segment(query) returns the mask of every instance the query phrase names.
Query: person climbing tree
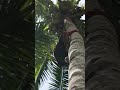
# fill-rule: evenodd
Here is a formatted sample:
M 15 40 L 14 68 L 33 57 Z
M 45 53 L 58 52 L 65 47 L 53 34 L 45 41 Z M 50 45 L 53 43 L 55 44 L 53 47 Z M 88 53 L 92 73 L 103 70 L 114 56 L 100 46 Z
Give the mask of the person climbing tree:
M 79 20 L 83 12 L 82 11 L 80 8 L 76 8 L 75 10 L 71 9 L 69 9 L 73 7 L 74 6 L 70 3 L 72 2 L 66 1 L 62 1 L 64 2 L 60 2 L 60 7 L 62 15 L 62 18 L 64 18 L 64 24 L 66 31 L 62 33 L 61 37 L 59 38 L 59 42 L 58 42 L 54 51 L 54 55 L 56 60 L 57 60 L 59 66 L 66 66 L 65 57 L 68 56 L 68 60 L 67 63 L 69 67 L 68 74 L 69 78 L 68 76 L 68 90 L 82 90 L 80 89 L 84 90 L 85 88 L 85 51 L 84 42 L 83 38 L 81 34 L 78 30 L 74 23 L 75 20 L 79 21 L 81 20 Z M 73 12 L 77 10 L 78 9 L 79 11 L 79 15 L 74 15 L 77 17 L 72 18 Z M 69 4 L 69 8 L 68 8 L 67 4 L 68 6 Z
M 57 61 L 59 66 L 62 67 L 68 65 L 69 67 L 69 71 L 68 69 L 69 75 L 69 77 L 68 90 L 78 90 L 85 89 L 85 67 L 84 69 L 85 63 L 85 54 L 84 41 L 82 36 L 79 32 L 77 28 L 72 22 L 70 19 L 71 18 L 65 18 L 64 21 L 65 26 L 66 30 L 67 31 L 62 34 L 60 38 L 58 43 L 57 43 L 56 47 L 54 51 L 54 55 Z M 68 55 L 68 59 L 66 59 L 70 61 L 65 61 L 65 57 L 67 57 Z M 67 42 L 67 43 L 64 42 L 68 41 Z M 69 62 L 69 66 L 68 64 Z

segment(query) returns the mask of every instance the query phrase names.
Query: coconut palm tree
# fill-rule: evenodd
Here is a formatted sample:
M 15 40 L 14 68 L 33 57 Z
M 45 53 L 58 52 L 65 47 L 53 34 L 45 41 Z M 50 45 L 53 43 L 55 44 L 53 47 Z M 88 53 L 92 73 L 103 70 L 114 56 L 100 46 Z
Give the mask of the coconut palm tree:
M 34 88 L 34 48 L 34 7 L 34 1 L 30 0 L 0 0 L 0 90 L 33 90 Z
M 42 85 L 46 78 L 51 75 L 52 81 L 50 84 L 50 90 L 55 90 L 59 89 L 60 90 L 66 90 L 68 87 L 68 79 L 67 74 L 68 68 L 67 66 L 61 67 L 56 61 L 55 62 L 53 57 L 51 57 L 55 47 L 55 43 L 59 40 L 55 37 L 58 37 L 59 38 L 61 34 L 65 31 L 64 24 L 64 18 L 65 16 L 69 16 L 73 21 L 76 26 L 80 29 L 82 34 L 83 34 L 84 30 L 83 32 L 84 25 L 83 21 L 81 21 L 79 20 L 81 16 L 82 15 L 83 15 L 83 12 L 81 8 L 77 6 L 77 5 L 80 0 L 78 0 L 76 3 L 76 0 L 68 1 L 63 1 L 59 0 L 58 4 L 56 5 L 54 5 L 51 1 L 47 0 L 46 2 L 43 0 L 36 0 L 36 90 L 37 90 L 39 85 Z M 69 9 L 68 7 L 69 5 Z M 82 11 L 82 14 L 81 13 Z
M 85 74 L 86 82 L 86 90 L 115 90 L 113 89 L 119 90 L 120 88 L 119 84 L 120 82 L 120 72 L 119 74 L 120 66 L 120 54 L 118 40 L 116 32 L 115 27 L 109 18 L 111 16 L 107 17 L 101 13 L 94 15 L 87 20 L 86 23 L 86 37 L 85 41 L 86 47 L 86 53 L 85 58 L 86 56 L 86 76 Z M 96 3 L 89 0 L 87 1 L 89 2 L 85 5 L 90 7 L 86 8 L 87 11 L 99 12 L 94 10 L 97 8 L 100 11 L 105 12 L 103 13 L 107 12 L 112 13 L 107 9 L 102 8 L 98 1 L 96 0 Z M 108 1 L 107 3 L 105 0 L 107 6 L 108 3 L 111 3 Z M 91 7 L 91 9 L 88 8 Z M 112 2 L 111 4 L 113 4 Z M 110 6 L 109 4 L 108 6 Z M 113 14 L 112 16 L 114 16 Z M 98 7 L 99 6 L 101 7 Z
M 85 90 L 85 52 L 84 41 L 82 35 L 77 32 L 75 32 L 71 34 L 70 37 L 70 46 L 68 51 L 69 61 L 69 71 L 68 69 L 69 75 L 68 73 L 69 77 L 68 82 L 69 80 L 68 86 L 68 90 Z M 76 30 L 78 31 L 77 27 L 68 19 L 65 19 L 65 26 L 68 34 L 69 33 L 73 31 Z

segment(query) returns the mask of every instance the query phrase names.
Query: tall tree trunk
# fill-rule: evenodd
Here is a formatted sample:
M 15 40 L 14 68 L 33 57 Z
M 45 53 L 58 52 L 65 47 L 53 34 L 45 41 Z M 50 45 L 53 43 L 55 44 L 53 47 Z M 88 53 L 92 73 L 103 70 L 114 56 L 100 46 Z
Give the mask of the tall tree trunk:
M 69 75 L 68 86 L 68 90 L 85 90 L 85 54 L 84 41 L 82 35 L 77 32 L 75 32 L 71 34 L 70 39 L 71 40 L 69 50 L 68 49 L 69 64 L 68 77 Z M 68 22 L 68 27 L 66 27 L 67 32 L 69 32 L 73 30 L 76 30 L 77 29 L 75 25 L 71 22 Z
M 71 37 L 70 47 L 68 52 L 69 60 L 69 73 L 68 71 L 69 75 L 69 87 L 68 85 L 69 89 L 67 90 L 85 90 L 85 54 L 84 41 L 82 37 L 79 33 L 76 32 L 72 34 Z
M 86 46 L 86 71 L 85 75 L 86 81 L 86 90 L 120 90 L 120 60 L 119 47 L 118 45 L 116 33 L 114 28 L 111 22 L 105 17 L 101 15 L 97 15 L 92 17 L 86 22 L 86 38 L 85 42 Z

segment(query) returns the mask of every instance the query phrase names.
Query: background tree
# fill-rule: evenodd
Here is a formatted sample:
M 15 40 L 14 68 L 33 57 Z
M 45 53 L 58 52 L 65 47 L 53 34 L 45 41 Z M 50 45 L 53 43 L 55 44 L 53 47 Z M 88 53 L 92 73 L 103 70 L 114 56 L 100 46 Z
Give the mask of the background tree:
M 110 0 L 103 1 L 104 0 L 92 0 L 94 1 L 88 0 L 86 3 L 87 9 L 86 7 L 86 11 L 91 11 L 97 13 L 96 15 L 91 15 L 91 16 L 86 22 L 86 37 L 85 41 L 86 47 L 86 84 L 86 90 L 107 90 L 112 89 L 110 90 L 116 89 L 120 89 L 119 82 L 120 84 L 119 76 L 119 72 L 120 66 L 119 68 L 120 62 L 120 54 L 118 40 L 118 36 L 119 34 L 117 32 L 115 23 L 117 23 L 119 25 L 117 20 L 113 21 L 114 19 L 119 17 L 119 13 L 118 15 L 115 9 L 115 11 L 114 10 L 117 5 L 114 7 L 113 7 L 115 3 Z M 102 5 L 108 8 L 103 8 L 101 7 Z M 97 1 L 102 1 L 103 4 L 102 4 L 99 2 Z M 112 13 L 110 12 L 113 11 Z
M 101 6 L 105 11 L 106 12 L 104 12 L 107 17 L 111 22 L 115 28 L 116 32 L 118 36 L 118 41 L 120 46 L 120 12 L 118 12 L 118 9 L 120 9 L 120 1 L 118 0 L 105 0 L 107 1 L 102 0 L 98 0 L 98 1 Z

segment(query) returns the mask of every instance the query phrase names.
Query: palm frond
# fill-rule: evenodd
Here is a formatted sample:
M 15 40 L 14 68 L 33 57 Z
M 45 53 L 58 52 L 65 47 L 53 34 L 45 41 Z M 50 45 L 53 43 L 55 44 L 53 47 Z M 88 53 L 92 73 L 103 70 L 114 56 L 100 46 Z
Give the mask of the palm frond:
M 58 67 L 57 64 L 55 66 L 55 62 L 52 68 L 52 75 L 51 80 L 52 82 L 48 84 L 50 84 L 49 89 L 52 90 L 67 90 L 68 86 L 68 67 Z
M 37 75 L 35 83 L 36 83 L 35 86 L 36 84 L 35 88 L 36 86 L 36 90 L 38 90 L 39 87 L 37 86 L 41 86 L 46 80 L 49 74 L 49 72 L 47 71 L 49 67 L 48 63 L 49 65 L 48 61 L 49 62 L 46 57 L 46 61 L 45 59 L 43 63 L 40 68 L 40 70 L 38 67 L 38 73 L 37 71 L 38 75 L 36 74 Z

